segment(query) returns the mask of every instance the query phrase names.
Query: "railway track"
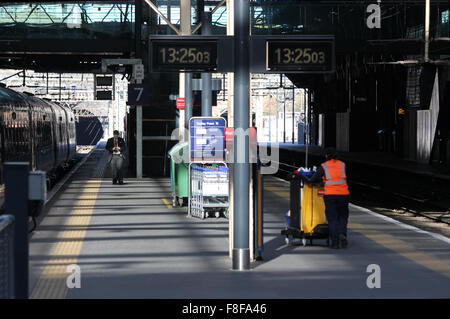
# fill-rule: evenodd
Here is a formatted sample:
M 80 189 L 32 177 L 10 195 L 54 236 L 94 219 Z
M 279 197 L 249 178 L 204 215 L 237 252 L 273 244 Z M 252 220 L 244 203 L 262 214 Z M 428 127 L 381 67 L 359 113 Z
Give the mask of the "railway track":
M 59 192 L 67 182 L 80 168 L 87 160 L 90 156 L 95 148 L 96 147 L 87 147 L 82 150 L 76 154 L 78 155 L 82 155 L 82 159 L 78 156 L 76 162 L 62 176 L 58 178 L 48 191 L 47 194 L 47 198 L 40 209 L 44 210 L 47 205 Z M 36 217 L 31 217 L 30 215 L 28 229 L 31 234 L 39 225 L 46 214 L 42 212 Z
M 435 202 L 431 199 L 424 196 L 418 196 L 391 190 L 380 186 L 353 180 L 349 180 L 349 185 L 352 195 L 352 203 L 378 212 L 391 217 L 399 216 L 407 216 L 422 217 L 434 222 L 450 225 L 450 208 Z M 289 180 L 289 175 L 299 167 L 288 164 L 279 162 L 279 169 L 276 176 L 285 180 Z

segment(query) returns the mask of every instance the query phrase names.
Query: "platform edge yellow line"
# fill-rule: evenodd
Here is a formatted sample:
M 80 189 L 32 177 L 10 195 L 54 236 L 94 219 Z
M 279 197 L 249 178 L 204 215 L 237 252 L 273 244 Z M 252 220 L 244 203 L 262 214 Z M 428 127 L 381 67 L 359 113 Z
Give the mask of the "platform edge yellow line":
M 86 182 L 85 187 L 72 212 L 72 214 L 61 235 L 58 243 L 54 249 L 47 264 L 44 269 L 31 295 L 30 299 L 62 299 L 66 298 L 68 291 L 66 281 L 70 273 L 67 272 L 67 265 L 76 264 L 78 259 L 92 214 L 101 184 L 101 180 L 95 179 Z M 83 209 L 78 209 L 79 205 L 83 205 Z
M 168 207 L 166 208 L 172 209 L 173 207 L 166 198 L 162 198 L 163 203 Z

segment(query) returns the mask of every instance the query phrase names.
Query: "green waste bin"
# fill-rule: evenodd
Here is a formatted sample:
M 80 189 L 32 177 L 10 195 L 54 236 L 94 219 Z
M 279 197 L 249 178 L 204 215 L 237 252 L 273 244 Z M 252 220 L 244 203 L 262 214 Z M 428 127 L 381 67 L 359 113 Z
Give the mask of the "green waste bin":
M 168 155 L 170 159 L 170 167 L 171 189 L 173 198 L 172 202 L 173 206 L 183 206 L 187 201 L 189 189 L 189 166 L 188 147 L 188 142 L 180 142 L 174 146 L 169 150 Z

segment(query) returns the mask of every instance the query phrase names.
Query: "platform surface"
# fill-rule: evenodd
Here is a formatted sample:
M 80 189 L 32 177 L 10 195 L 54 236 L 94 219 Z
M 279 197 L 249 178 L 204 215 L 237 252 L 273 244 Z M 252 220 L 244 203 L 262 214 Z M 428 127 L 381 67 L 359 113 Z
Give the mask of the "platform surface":
M 94 151 L 60 194 L 49 204 L 47 213 L 30 240 L 30 293 L 33 298 L 450 298 L 450 240 L 400 224 L 352 205 L 350 217 L 349 244 L 348 249 L 332 250 L 323 246 L 325 241 L 316 241 L 313 246 L 287 245 L 280 232 L 284 227 L 285 215 L 288 209 L 289 184 L 272 176 L 265 176 L 264 211 L 264 261 L 252 263 L 252 271 L 240 272 L 232 271 L 228 251 L 228 220 L 212 218 L 204 220 L 186 217 L 186 208 L 171 207 L 170 183 L 168 178 L 148 179 L 126 179 L 124 186 L 112 185 L 106 166 L 106 153 L 100 148 Z M 381 288 L 369 289 L 366 283 L 369 274 L 366 267 L 373 264 L 379 265 L 381 272 Z M 81 288 L 67 288 L 67 279 L 74 270 L 67 265 L 78 265 L 80 272 Z

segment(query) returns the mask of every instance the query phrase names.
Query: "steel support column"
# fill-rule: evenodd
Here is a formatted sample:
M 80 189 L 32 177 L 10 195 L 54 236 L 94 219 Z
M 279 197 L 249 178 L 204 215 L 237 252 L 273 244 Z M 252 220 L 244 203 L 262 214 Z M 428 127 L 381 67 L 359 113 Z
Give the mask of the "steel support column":
M 202 88 L 201 97 L 202 95 L 201 112 L 202 116 L 212 116 L 212 93 L 211 89 L 212 81 L 212 74 L 209 72 L 203 72 L 201 75 L 202 84 Z M 212 35 L 212 18 L 210 12 L 202 12 L 202 26 L 201 30 L 203 35 Z
M 181 35 L 191 35 L 191 0 L 180 0 L 180 29 Z M 181 109 L 179 111 L 179 123 L 178 127 L 179 131 L 179 140 L 184 141 L 187 137 L 187 136 L 184 124 L 182 124 L 186 122 L 185 110 Z M 179 78 L 179 97 L 185 97 L 185 77 L 186 77 L 185 73 L 180 73 Z
M 249 155 L 249 138 L 248 133 L 250 118 L 250 112 L 249 107 L 250 103 L 249 96 L 250 76 L 249 67 L 249 29 L 250 25 L 249 6 L 249 0 L 235 0 L 234 18 L 235 34 L 236 38 L 235 55 L 234 90 L 235 88 L 234 111 L 234 158 L 233 181 L 234 187 L 233 191 L 234 237 L 234 246 L 232 256 L 232 269 L 237 270 L 250 270 L 249 234 L 249 190 L 250 178 Z
M 268 105 L 269 113 L 268 119 L 269 123 L 269 144 L 271 141 L 271 100 L 272 96 L 273 95 L 269 94 L 269 101 Z M 270 83 L 269 81 L 269 85 L 270 87 Z
M 286 89 L 283 87 L 283 121 L 283 143 L 286 143 Z
M 28 299 L 29 257 L 28 230 L 28 179 L 30 167 L 29 162 L 6 162 L 3 166 L 4 171 L 5 191 L 5 201 L 4 203 L 5 213 L 14 216 L 14 280 L 14 299 Z
M 295 136 L 295 132 L 294 134 L 295 126 L 294 128 L 295 122 L 295 87 L 293 83 L 293 90 L 292 107 L 292 144 L 294 144 Z
M 234 241 L 234 215 L 233 211 L 234 201 L 233 175 L 232 164 L 231 166 L 230 175 L 229 198 L 229 258 L 232 258 L 233 253 Z M 227 125 L 230 127 L 234 127 L 234 72 L 229 72 L 227 75 L 227 101 L 228 121 Z M 234 35 L 234 0 L 226 0 L 227 22 L 227 35 L 232 36 Z
M 142 106 L 136 106 L 136 178 L 142 178 L 143 176 L 143 171 L 142 167 L 143 167 L 142 161 L 143 151 L 142 153 L 143 145 L 142 120 L 143 119 L 142 110 Z
M 136 106 L 136 178 L 143 178 L 143 143 L 142 122 L 143 118 L 142 111 L 142 106 L 138 105 L 140 106 Z M 142 56 L 142 43 L 141 39 L 142 23 L 142 7 L 143 3 L 142 0 L 137 0 L 135 10 L 135 31 L 136 43 L 135 41 L 136 49 L 136 57 L 141 58 Z M 141 81 L 136 81 L 137 83 L 141 83 Z
M 427 62 L 429 61 L 429 53 L 430 33 L 430 0 L 426 0 L 425 3 L 425 25 L 424 40 L 425 44 L 424 51 L 424 61 Z
M 189 121 L 193 114 L 193 106 L 192 85 L 192 73 L 186 72 L 185 75 L 185 127 L 188 132 L 189 125 Z M 186 134 L 186 138 L 188 136 L 189 132 Z

